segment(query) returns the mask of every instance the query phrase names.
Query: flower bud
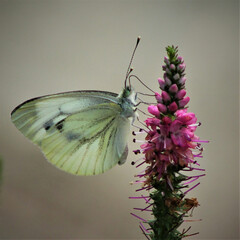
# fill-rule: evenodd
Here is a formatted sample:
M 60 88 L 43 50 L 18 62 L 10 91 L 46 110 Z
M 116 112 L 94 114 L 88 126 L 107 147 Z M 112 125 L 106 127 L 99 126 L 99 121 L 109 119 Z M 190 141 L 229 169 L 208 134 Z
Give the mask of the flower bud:
M 169 91 L 169 92 L 173 93 L 176 93 L 178 90 L 178 88 L 176 84 L 174 84 L 170 86 Z
M 172 72 L 168 69 L 170 68 L 166 68 L 166 70 L 165 70 L 167 74 L 171 76 L 172 74 Z
M 184 71 L 186 67 L 185 63 L 181 63 L 183 64 L 178 65 L 177 69 L 181 72 L 183 72 Z
M 183 63 L 184 62 L 183 57 L 179 56 L 178 55 L 177 60 L 181 63 Z
M 176 73 L 173 77 L 174 80 L 176 80 L 180 79 L 180 77 L 179 73 Z
M 170 67 L 171 70 L 175 70 L 176 68 L 177 67 L 173 64 L 171 64 Z
M 162 103 L 162 98 L 160 94 L 156 92 L 155 93 L 155 97 L 158 103 Z
M 162 70 L 165 71 L 166 69 L 166 65 L 162 65 Z
M 177 102 L 172 102 L 168 107 L 168 108 L 170 112 L 174 112 L 177 111 L 178 107 L 176 103 Z
M 185 105 L 188 105 L 186 104 L 190 101 L 190 97 L 187 97 L 183 98 L 183 99 L 179 101 L 179 107 L 183 108 Z
M 163 79 L 159 78 L 158 79 L 158 80 L 160 87 L 161 90 L 164 90 L 165 86 L 165 81 Z
M 186 95 L 186 90 L 182 89 L 176 93 L 175 97 L 180 100 Z
M 165 56 L 164 59 L 164 61 L 168 66 L 169 64 L 170 63 L 168 58 Z
M 148 126 L 154 126 L 155 125 L 156 126 L 160 124 L 160 119 L 154 118 L 149 118 L 144 121 L 147 125 Z
M 166 116 L 164 116 L 162 120 L 164 124 L 170 124 L 172 121 L 170 117 Z
M 166 74 L 165 73 L 164 78 L 166 85 L 170 86 L 172 83 L 170 79 L 168 78 Z
M 150 105 L 148 108 L 148 112 L 153 115 L 157 117 L 159 117 L 160 113 L 157 106 L 153 105 Z
M 163 101 L 167 102 L 171 100 L 171 98 L 167 92 L 166 91 L 162 91 L 162 97 Z
M 186 77 L 181 77 L 179 81 L 180 84 L 184 85 L 186 81 Z
M 157 106 L 159 111 L 163 113 L 166 113 L 167 111 L 167 107 L 163 104 L 162 103 L 158 103 Z

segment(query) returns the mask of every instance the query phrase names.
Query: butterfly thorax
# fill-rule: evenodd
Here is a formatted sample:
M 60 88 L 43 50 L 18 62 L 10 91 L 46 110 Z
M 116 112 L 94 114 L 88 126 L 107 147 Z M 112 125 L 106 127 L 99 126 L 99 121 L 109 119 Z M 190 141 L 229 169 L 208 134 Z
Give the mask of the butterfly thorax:
M 135 118 L 136 113 L 136 102 L 137 96 L 136 92 L 129 87 L 127 87 L 122 90 L 122 92 L 118 95 L 119 103 L 120 107 L 121 105 L 122 111 L 121 115 L 126 118 L 130 118 L 131 117 Z

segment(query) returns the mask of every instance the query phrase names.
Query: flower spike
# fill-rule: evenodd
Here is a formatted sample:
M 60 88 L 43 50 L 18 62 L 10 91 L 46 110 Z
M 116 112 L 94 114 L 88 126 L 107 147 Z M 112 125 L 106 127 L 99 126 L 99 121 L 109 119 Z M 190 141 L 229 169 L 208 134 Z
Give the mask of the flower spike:
M 141 160 L 136 167 L 145 166 L 145 170 L 136 175 L 138 179 L 134 182 L 143 184 L 135 191 L 143 193 L 141 196 L 131 197 L 129 198 L 144 200 L 147 205 L 145 208 L 133 208 L 139 212 L 146 211 L 152 211 L 153 219 L 147 220 L 133 213 L 130 213 L 141 221 L 139 227 L 148 239 L 157 240 L 179 240 L 186 237 L 195 235 L 197 233 L 189 234 L 185 234 L 192 228 L 190 227 L 180 232 L 176 229 L 184 222 L 193 222 L 197 220 L 192 219 L 184 220 L 184 217 L 191 217 L 193 209 L 199 205 L 196 198 L 186 198 L 185 195 L 188 194 L 200 184 L 199 179 L 206 174 L 193 174 L 193 176 L 186 176 L 183 172 L 205 171 L 205 169 L 199 167 L 200 165 L 196 159 L 201 159 L 203 150 L 202 143 L 206 143 L 209 141 L 201 140 L 195 133 L 197 127 L 201 125 L 197 120 L 195 114 L 188 111 L 187 105 L 191 99 L 186 94 L 185 84 L 186 82 L 185 72 L 186 66 L 183 58 L 178 55 L 178 47 L 168 46 L 166 49 L 168 57 L 164 57 L 164 64 L 162 68 L 164 72 L 163 77 L 158 79 L 158 81 L 161 92 L 155 92 L 156 104 L 148 105 L 148 112 L 153 116 L 148 118 L 144 121 L 148 129 L 142 134 L 146 134 L 145 141 L 137 141 L 135 138 L 134 142 L 141 142 L 140 149 L 135 150 L 134 153 L 142 155 Z M 145 228 L 145 224 L 149 224 L 149 228 Z

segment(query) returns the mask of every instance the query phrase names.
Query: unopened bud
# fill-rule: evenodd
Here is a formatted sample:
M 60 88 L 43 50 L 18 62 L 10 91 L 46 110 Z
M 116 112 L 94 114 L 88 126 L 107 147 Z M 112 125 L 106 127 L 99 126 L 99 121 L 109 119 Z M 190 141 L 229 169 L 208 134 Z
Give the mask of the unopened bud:
M 163 101 L 167 102 L 171 100 L 171 98 L 167 92 L 166 91 L 162 91 L 162 97 Z
M 158 105 L 157 103 L 158 110 L 163 113 L 166 113 L 167 112 L 167 108 L 164 104 L 160 103 Z
M 172 73 L 169 68 L 165 68 L 167 69 L 165 70 L 167 74 L 171 76 L 172 74 Z
M 180 76 L 179 73 L 176 73 L 173 77 L 173 79 L 177 81 L 179 78 L 180 80 Z
M 183 72 L 184 71 L 186 67 L 185 63 L 181 63 L 183 64 L 178 65 L 178 67 L 177 67 L 180 72 Z
M 158 103 L 162 103 L 162 98 L 160 94 L 156 92 L 155 93 L 155 97 Z
M 165 86 L 165 81 L 163 79 L 159 78 L 158 80 L 160 87 L 161 90 L 164 90 Z
M 175 97 L 180 100 L 186 95 L 186 90 L 182 89 L 176 93 Z
M 177 67 L 173 64 L 171 64 L 170 67 L 171 70 L 175 70 L 176 68 Z
M 186 77 L 181 77 L 179 81 L 180 84 L 184 85 L 186 81 Z
M 169 91 L 172 93 L 176 93 L 178 90 L 178 88 L 176 84 L 174 84 L 170 86 Z
M 166 76 L 168 75 L 164 75 L 164 79 L 167 86 L 170 86 L 172 84 L 171 80 Z
M 168 108 L 170 112 L 174 112 L 178 110 L 178 106 L 177 106 L 176 102 L 172 102 L 168 107 Z
M 179 101 L 179 107 L 183 108 L 186 104 L 187 105 L 190 100 L 190 97 L 186 96 L 188 97 L 186 97 Z
M 153 115 L 157 117 L 159 117 L 160 113 L 157 106 L 153 105 L 150 105 L 148 108 L 148 112 Z
M 183 61 L 183 57 L 179 56 L 178 55 L 177 60 L 181 63 L 183 63 L 184 59 Z
M 166 116 L 164 116 L 162 120 L 164 124 L 170 124 L 172 121 L 170 117 Z
M 165 56 L 164 59 L 164 61 L 168 66 L 169 64 L 170 63 L 168 58 Z

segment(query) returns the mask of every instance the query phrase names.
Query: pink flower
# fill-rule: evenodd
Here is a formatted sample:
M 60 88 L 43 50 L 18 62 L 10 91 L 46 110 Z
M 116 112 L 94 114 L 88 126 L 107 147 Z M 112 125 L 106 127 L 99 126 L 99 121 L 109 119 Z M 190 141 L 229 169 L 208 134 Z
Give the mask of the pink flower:
M 150 105 L 148 108 L 148 112 L 153 115 L 158 116 L 160 115 L 160 113 L 157 106 L 153 105 Z
M 156 127 L 159 126 L 160 122 L 160 119 L 156 118 L 147 118 L 145 121 L 145 122 L 147 126 L 151 126 L 155 131 L 156 129 Z
M 187 109 L 182 109 L 184 110 L 178 110 L 176 113 L 177 120 L 181 121 L 184 124 L 188 125 L 193 124 L 197 122 L 197 119 L 194 113 L 190 112 L 188 114 Z
M 188 133 L 187 128 L 183 127 L 182 123 L 180 121 L 176 120 L 171 124 L 170 128 L 171 136 L 172 142 L 173 140 L 174 145 L 182 147 L 188 147 L 187 143 L 189 142 L 187 141 L 191 141 L 191 138 Z
M 153 213 L 155 220 L 158 224 L 149 224 L 150 229 L 143 226 L 148 221 L 132 213 L 132 215 L 141 220 L 140 227 L 145 235 L 151 233 L 154 239 L 164 239 L 170 235 L 169 226 L 174 230 L 170 234 L 177 233 L 172 239 L 179 239 L 183 237 L 183 234 L 178 235 L 178 232 L 173 229 L 176 224 L 175 217 L 173 222 L 169 225 L 170 214 L 163 214 L 164 212 L 176 214 L 176 216 L 184 216 L 187 211 L 184 195 L 200 184 L 198 183 L 191 187 L 187 191 L 182 192 L 181 188 L 184 188 L 205 174 L 188 177 L 184 175 L 181 171 L 203 171 L 205 170 L 194 166 L 200 166 L 196 159 L 201 158 L 202 151 L 201 142 L 208 142 L 199 140 L 199 137 L 195 135 L 196 128 L 200 125 L 194 113 L 188 111 L 186 106 L 191 99 L 186 95 L 185 84 L 186 80 L 184 72 L 186 67 L 182 57 L 177 55 L 177 48 L 171 47 L 167 48 L 169 59 L 165 56 L 164 61 L 166 65 L 163 66 L 164 74 L 163 79 L 159 78 L 158 80 L 162 94 L 155 92 L 156 104 L 148 106 L 148 112 L 154 116 L 145 119 L 147 130 L 138 132 L 147 133 L 144 143 L 140 145 L 140 149 L 134 151 L 135 154 L 143 154 L 144 157 L 140 158 L 140 162 L 136 167 L 146 164 L 146 169 L 136 176 L 140 179 L 134 183 L 140 183 L 144 185 L 136 191 L 155 189 L 150 195 L 143 194 L 138 197 L 130 197 L 133 199 L 142 199 L 149 205 L 143 209 L 135 208 L 135 210 L 152 211 L 148 208 L 154 205 Z M 153 200 L 153 204 L 148 202 Z M 166 223 L 165 229 L 162 227 Z

